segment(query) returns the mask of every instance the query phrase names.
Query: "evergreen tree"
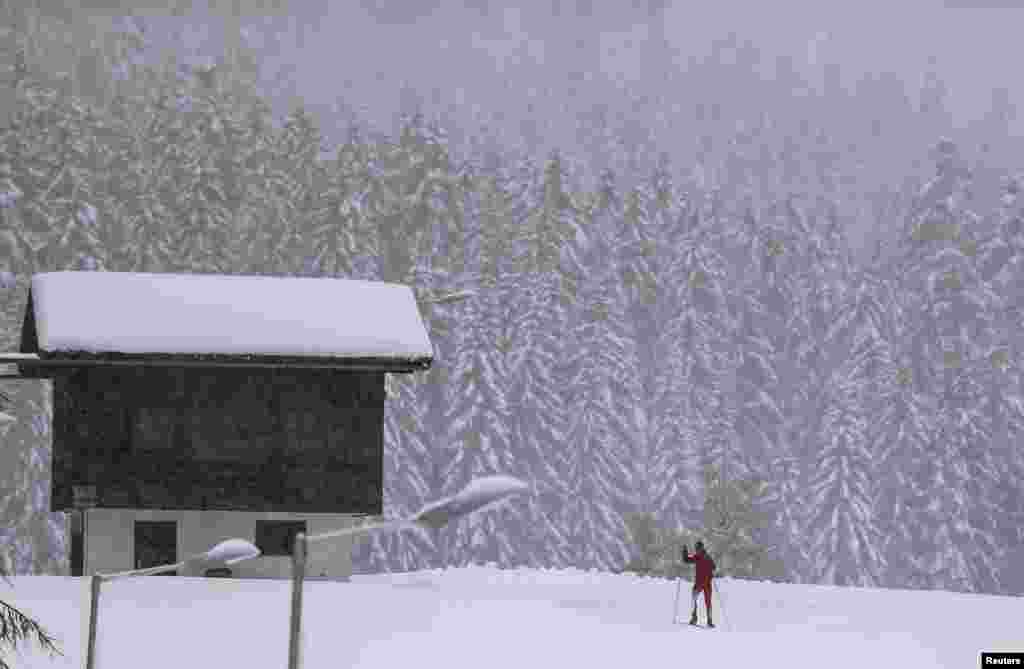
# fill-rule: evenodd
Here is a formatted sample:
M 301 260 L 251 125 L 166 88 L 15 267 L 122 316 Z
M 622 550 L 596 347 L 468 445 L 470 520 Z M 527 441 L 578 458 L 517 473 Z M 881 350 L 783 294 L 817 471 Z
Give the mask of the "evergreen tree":
M 566 388 L 569 422 L 567 435 L 568 501 L 564 511 L 578 566 L 616 567 L 627 561 L 626 529 L 622 522 L 622 513 L 631 506 L 630 492 L 633 446 L 636 431 L 624 409 L 635 407 L 636 389 L 630 382 L 634 378 L 636 363 L 632 340 L 629 336 L 613 255 L 613 230 L 604 230 L 592 222 L 586 225 L 582 244 L 577 243 L 582 279 L 577 297 L 574 327 L 567 334 L 566 358 L 571 375 Z
M 0 129 L 0 142 L 3 157 L 0 161 L 0 177 L 4 184 L 3 206 L 0 210 L 0 218 L 4 225 L 1 241 L 9 259 L 9 270 L 16 272 L 72 268 L 77 260 L 73 248 L 97 247 L 94 230 L 103 215 L 98 209 L 101 191 L 99 175 L 107 160 L 106 152 L 98 144 L 98 111 L 33 79 L 25 79 L 11 92 L 16 104 L 10 123 Z
M 816 485 L 810 531 L 816 535 L 823 530 L 821 517 L 832 523 L 829 550 L 840 552 L 823 558 L 817 553 L 816 558 L 829 564 L 830 578 L 842 583 L 878 584 L 885 574 L 885 528 L 881 523 L 878 505 L 879 453 L 874 447 L 886 448 L 873 439 L 867 418 L 886 408 L 878 401 L 887 386 L 887 374 L 891 367 L 890 338 L 894 328 L 889 315 L 894 304 L 889 286 L 880 276 L 863 271 L 852 276 L 824 340 L 830 349 L 848 351 L 838 374 L 829 377 L 829 385 L 842 393 L 825 403 L 826 418 L 821 427 L 826 449 L 810 463 Z
M 1010 254 L 990 254 L 982 275 L 999 295 L 1000 309 L 998 322 L 999 338 L 988 356 L 991 366 L 986 381 L 985 410 L 992 425 L 992 447 L 1005 461 L 1000 487 L 1002 511 L 997 519 L 998 533 L 1006 548 L 1000 580 L 1008 592 L 1024 592 L 1021 577 L 1024 572 L 1015 566 L 1024 546 L 1024 490 L 1019 483 L 1024 472 L 1024 451 L 1017 446 L 1024 431 L 1024 406 L 1021 367 L 1021 349 L 1014 334 L 1020 330 L 1024 291 L 1024 264 L 1021 252 L 1024 248 L 1024 199 L 1019 196 L 1024 179 L 1020 175 L 1008 177 L 1005 183 L 998 214 L 998 242 L 992 245 L 997 252 L 1004 243 L 1010 250 Z
M 763 506 L 764 482 L 755 477 L 740 479 L 726 479 L 715 466 L 704 469 L 703 476 L 705 495 L 701 536 L 705 538 L 715 557 L 718 574 L 734 577 L 760 580 L 767 578 L 778 580 L 785 577 L 785 569 L 775 552 L 776 546 L 762 544 L 758 538 L 762 528 L 772 524 L 771 512 Z
M 308 262 L 314 263 L 318 270 L 334 276 L 353 276 L 356 272 L 353 262 L 357 256 L 372 253 L 372 239 L 361 238 L 360 230 L 366 228 L 366 223 L 362 215 L 362 202 L 366 194 L 365 186 L 367 149 L 359 141 L 358 137 L 350 137 L 348 141 L 338 149 L 333 159 L 317 165 L 315 186 L 312 192 L 313 206 L 310 214 L 308 246 L 305 250 Z
M 163 248 L 168 269 L 192 272 L 228 272 L 239 265 L 241 248 L 236 241 L 244 234 L 244 218 L 237 215 L 243 194 L 245 150 L 240 149 L 246 138 L 238 136 L 242 122 L 230 114 L 237 105 L 214 94 L 206 92 L 191 95 L 191 109 L 182 113 L 182 136 L 177 142 L 180 153 L 175 155 L 175 189 L 168 205 L 181 218 L 170 245 Z M 318 132 L 309 116 L 300 112 L 288 119 L 283 132 L 282 150 L 286 153 L 278 158 L 301 163 L 297 165 L 277 164 L 281 175 L 308 172 L 319 140 Z M 281 250 L 281 260 L 294 256 L 296 250 L 287 246 Z M 294 194 L 307 199 L 310 185 L 304 184 L 304 192 Z
M 19 540 L 9 545 L 13 572 L 19 574 L 67 574 L 67 524 L 64 514 L 51 512 L 49 501 L 51 478 L 50 424 L 52 411 L 48 384 L 22 382 L 7 390 L 10 402 L 9 414 L 18 417 L 0 425 L 5 445 L 3 474 L 0 482 L 7 493 L 0 504 L 0 517 L 6 532 Z
M 870 432 L 872 443 L 870 449 L 875 455 L 880 474 L 876 518 L 884 537 L 886 573 L 885 583 L 891 587 L 908 587 L 925 583 L 926 577 L 915 560 L 921 555 L 933 555 L 936 551 L 927 522 L 930 493 L 929 482 L 918 474 L 926 464 L 933 437 L 935 405 L 931 398 L 918 392 L 911 378 L 910 368 L 900 356 L 890 362 L 889 372 L 881 385 L 877 417 Z
M 815 396 L 807 389 L 810 322 L 807 316 L 807 289 L 814 284 L 808 277 L 816 262 L 811 255 L 814 239 L 802 208 L 791 195 L 769 209 L 769 214 L 757 222 L 749 215 L 745 222 L 743 258 L 750 264 L 761 268 L 759 285 L 753 287 L 744 313 L 755 313 L 760 336 L 755 339 L 762 352 L 740 368 L 748 383 L 774 397 L 781 415 L 769 412 L 760 441 L 768 451 L 765 455 L 766 487 L 762 504 L 773 511 L 774 523 L 762 529 L 758 536 L 764 544 L 776 546 L 790 578 L 805 574 L 808 558 L 802 518 L 805 502 L 801 478 L 802 465 L 801 448 L 804 427 L 807 423 L 806 402 Z
M 57 640 L 49 635 L 39 622 L 25 614 L 13 606 L 0 599 L 0 645 L 7 646 L 15 652 L 21 651 L 21 644 L 31 639 L 42 649 L 52 655 L 63 655 L 57 645 Z M 5 660 L 0 653 L 0 669 L 12 669 L 12 665 Z M 0 566 L 0 575 L 6 579 L 7 574 Z
M 810 501 L 808 526 L 815 581 L 821 583 L 870 587 L 879 583 L 884 566 L 883 557 L 879 549 L 881 536 L 874 519 L 875 482 L 871 455 L 868 450 L 867 421 L 861 410 L 860 385 L 841 371 L 830 384 L 822 426 L 820 453 L 813 460 L 809 482 Z
M 991 592 L 997 586 L 996 565 L 1002 554 L 994 535 L 999 504 L 995 498 L 1001 464 L 995 457 L 991 442 L 992 425 L 982 410 L 984 398 L 979 371 L 988 365 L 987 352 L 997 338 L 995 318 L 999 300 L 980 268 L 976 251 L 979 242 L 985 243 L 976 215 L 968 207 L 969 174 L 964 168 L 955 145 L 945 140 L 939 143 L 937 175 L 921 192 L 904 261 L 911 270 L 905 277 L 907 310 L 918 317 L 908 323 L 914 379 L 923 376 L 939 410 L 927 461 L 919 475 L 922 488 L 933 496 L 926 515 L 920 519 L 935 539 L 934 553 L 918 553 L 929 557 L 916 562 L 924 573 L 919 579 L 926 586 L 962 590 L 980 586 Z
M 432 244 L 437 220 L 431 200 L 437 193 L 445 191 L 447 185 L 448 157 L 443 138 L 437 134 L 437 128 L 426 124 L 420 114 L 403 120 L 398 142 L 383 144 L 372 162 L 372 176 L 369 194 L 365 201 L 365 208 L 374 225 L 381 279 L 394 282 L 409 282 L 417 265 L 417 257 Z
M 451 486 L 461 488 L 476 477 L 499 473 L 524 477 L 525 465 L 516 455 L 509 437 L 509 412 L 504 392 L 509 384 L 506 354 L 493 345 L 501 329 L 501 291 L 492 278 L 484 283 L 479 248 L 468 252 L 471 259 L 465 274 L 473 283 L 476 295 L 457 307 L 458 325 L 454 332 L 454 350 L 449 381 L 446 418 L 450 427 L 445 438 L 452 457 L 446 459 L 446 479 Z M 524 526 L 523 519 L 506 517 L 516 511 L 506 511 L 503 515 L 491 514 L 471 519 L 447 531 L 452 547 L 450 554 L 457 565 L 482 560 L 508 567 L 514 563 L 519 547 L 518 533 Z M 483 237 L 482 199 L 473 180 L 467 180 L 468 187 L 461 218 L 463 235 L 476 241 Z M 504 235 L 502 231 L 490 230 L 488 235 Z M 488 272 L 496 272 L 497 268 L 489 267 Z
M 656 492 L 666 486 L 664 470 L 659 469 L 656 447 L 657 399 L 664 366 L 658 347 L 660 333 L 664 331 L 673 308 L 672 300 L 673 290 L 665 284 L 679 228 L 687 213 L 685 200 L 679 196 L 672 182 L 668 160 L 664 158 L 640 189 L 630 192 L 628 215 L 617 193 L 614 175 L 609 171 L 603 172 L 597 198 L 599 205 L 595 224 L 609 230 L 617 251 L 613 260 L 623 278 L 619 283 L 617 298 L 626 304 L 626 334 L 635 353 L 635 360 L 622 373 L 624 392 L 618 397 L 621 428 L 633 451 L 632 457 L 634 478 L 632 494 L 635 509 L 654 513 Z M 637 283 L 647 288 L 639 294 L 635 289 Z
M 705 439 L 711 432 L 710 420 L 726 420 L 720 410 L 722 401 L 718 372 L 723 341 L 728 339 L 728 317 L 723 289 L 729 280 L 726 263 L 720 252 L 719 237 L 723 232 L 712 210 L 695 220 L 686 234 L 679 238 L 675 253 L 668 262 L 665 271 L 668 300 L 673 306 L 658 344 L 662 365 L 658 396 L 657 421 L 654 430 L 660 482 L 662 486 L 654 495 L 658 513 L 673 525 L 695 527 L 699 521 L 700 482 L 695 476 L 709 460 L 716 447 Z
M 562 471 L 557 462 L 559 450 L 553 446 L 564 442 L 566 416 L 556 368 L 561 356 L 560 336 L 565 320 L 558 276 L 550 272 L 542 273 L 535 270 L 535 246 L 530 235 L 530 220 L 542 206 L 545 191 L 543 179 L 529 159 L 524 159 L 513 166 L 507 222 L 511 249 L 508 282 L 516 287 L 516 299 L 508 301 L 506 325 L 502 328 L 508 348 L 508 365 L 511 384 L 507 391 L 509 406 L 512 411 L 512 440 L 527 466 L 533 485 L 533 494 L 529 500 L 530 539 L 525 560 L 532 565 L 566 566 L 569 562 L 568 543 L 557 517 L 565 502 Z
M 413 376 L 405 376 L 388 378 L 389 393 L 385 410 L 384 435 L 384 471 L 383 505 L 384 517 L 396 519 L 408 517 L 434 499 L 429 481 L 429 472 L 433 464 L 428 440 L 429 436 L 424 428 L 426 408 L 418 396 L 416 387 L 424 382 Z M 358 542 L 353 552 L 353 565 L 369 573 L 415 570 L 425 568 L 436 549 L 435 538 L 421 532 L 375 532 Z

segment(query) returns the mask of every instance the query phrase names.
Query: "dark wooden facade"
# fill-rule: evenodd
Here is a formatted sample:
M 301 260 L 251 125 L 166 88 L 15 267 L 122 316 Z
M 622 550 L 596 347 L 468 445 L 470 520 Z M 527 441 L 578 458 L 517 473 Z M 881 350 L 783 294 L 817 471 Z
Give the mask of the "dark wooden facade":
M 198 367 L 83 366 L 50 371 L 54 390 L 52 511 L 73 509 L 73 486 L 95 486 L 95 507 L 182 510 L 222 510 L 382 514 L 383 423 L 385 398 L 384 372 L 320 368 Z

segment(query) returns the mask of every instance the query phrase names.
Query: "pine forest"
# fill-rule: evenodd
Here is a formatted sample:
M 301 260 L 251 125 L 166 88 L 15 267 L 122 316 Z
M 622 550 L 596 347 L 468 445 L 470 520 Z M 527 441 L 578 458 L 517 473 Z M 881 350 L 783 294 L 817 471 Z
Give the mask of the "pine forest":
M 1024 594 L 1024 347 L 1024 207 L 1021 146 L 996 120 L 957 134 L 943 126 L 941 81 L 926 82 L 919 97 L 880 77 L 842 94 L 866 111 L 839 125 L 819 121 L 836 99 L 806 88 L 804 103 L 783 115 L 767 91 L 760 107 L 722 93 L 719 99 L 689 97 L 683 80 L 665 80 L 662 98 L 619 88 L 613 106 L 659 112 L 661 124 L 603 110 L 579 116 L 571 146 L 544 146 L 481 119 L 476 128 L 458 124 L 426 103 L 410 108 L 391 133 L 349 115 L 342 133 L 300 103 L 279 114 L 237 46 L 233 65 L 207 69 L 143 60 L 130 32 L 115 35 L 120 50 L 70 78 L 32 55 L 42 49 L 29 32 L 6 31 L 0 98 L 0 291 L 5 351 L 16 350 L 31 274 L 58 270 L 223 273 L 360 278 L 409 284 L 421 297 L 472 290 L 469 300 L 419 302 L 437 356 L 429 373 L 389 377 L 385 432 L 385 515 L 403 516 L 485 474 L 520 476 L 531 488 L 522 502 L 430 534 L 375 535 L 356 548 L 357 572 L 400 571 L 472 564 L 622 570 L 635 555 L 628 518 L 649 513 L 661 527 L 714 536 L 708 486 L 743 481 L 751 510 L 729 536 L 768 549 L 776 558 L 748 576 L 792 582 Z M 68 573 L 67 520 L 49 510 L 49 391 L 45 382 L 3 382 L 0 464 L 0 527 L 13 573 Z M 732 56 L 702 65 L 739 78 L 750 55 L 741 44 L 722 42 Z M 691 145 L 684 163 L 666 143 Z

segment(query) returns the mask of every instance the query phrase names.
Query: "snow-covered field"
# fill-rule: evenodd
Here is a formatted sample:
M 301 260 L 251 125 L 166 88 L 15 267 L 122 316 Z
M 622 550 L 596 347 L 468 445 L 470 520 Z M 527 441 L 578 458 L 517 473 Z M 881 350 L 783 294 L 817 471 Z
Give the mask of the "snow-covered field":
M 469 568 L 354 577 L 351 583 L 308 582 L 305 589 L 304 668 L 381 668 L 426 667 L 493 669 L 540 667 L 631 668 L 779 666 L 788 668 L 941 667 L 961 669 L 978 666 L 981 651 L 1024 651 L 1024 598 L 894 590 L 877 590 L 720 580 L 725 615 L 716 615 L 719 629 L 712 631 L 671 624 L 676 585 L 665 581 L 594 572 Z M 101 600 L 96 665 L 98 669 L 224 668 L 281 669 L 287 666 L 289 582 L 147 577 L 105 583 Z M 16 668 L 83 667 L 88 580 L 65 577 L 16 577 L 13 589 L 0 581 L 0 597 L 36 617 L 60 640 L 65 656 L 51 658 L 34 649 L 13 658 Z M 680 614 L 686 616 L 685 582 Z

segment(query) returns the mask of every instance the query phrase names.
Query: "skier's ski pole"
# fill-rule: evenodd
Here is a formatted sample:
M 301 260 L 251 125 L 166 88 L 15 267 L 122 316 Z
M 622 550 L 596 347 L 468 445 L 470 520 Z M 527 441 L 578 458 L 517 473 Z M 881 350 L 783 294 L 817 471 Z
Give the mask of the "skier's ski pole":
M 682 579 L 680 574 L 677 578 L 677 589 L 675 597 L 675 601 L 673 611 L 673 624 L 676 624 L 678 621 L 678 605 L 681 591 L 681 587 Z
M 727 631 L 731 631 L 731 627 L 726 616 L 724 616 L 724 598 L 723 591 L 721 585 L 721 581 L 719 581 L 718 586 L 715 590 L 718 595 L 719 602 L 719 606 L 722 616 Z

